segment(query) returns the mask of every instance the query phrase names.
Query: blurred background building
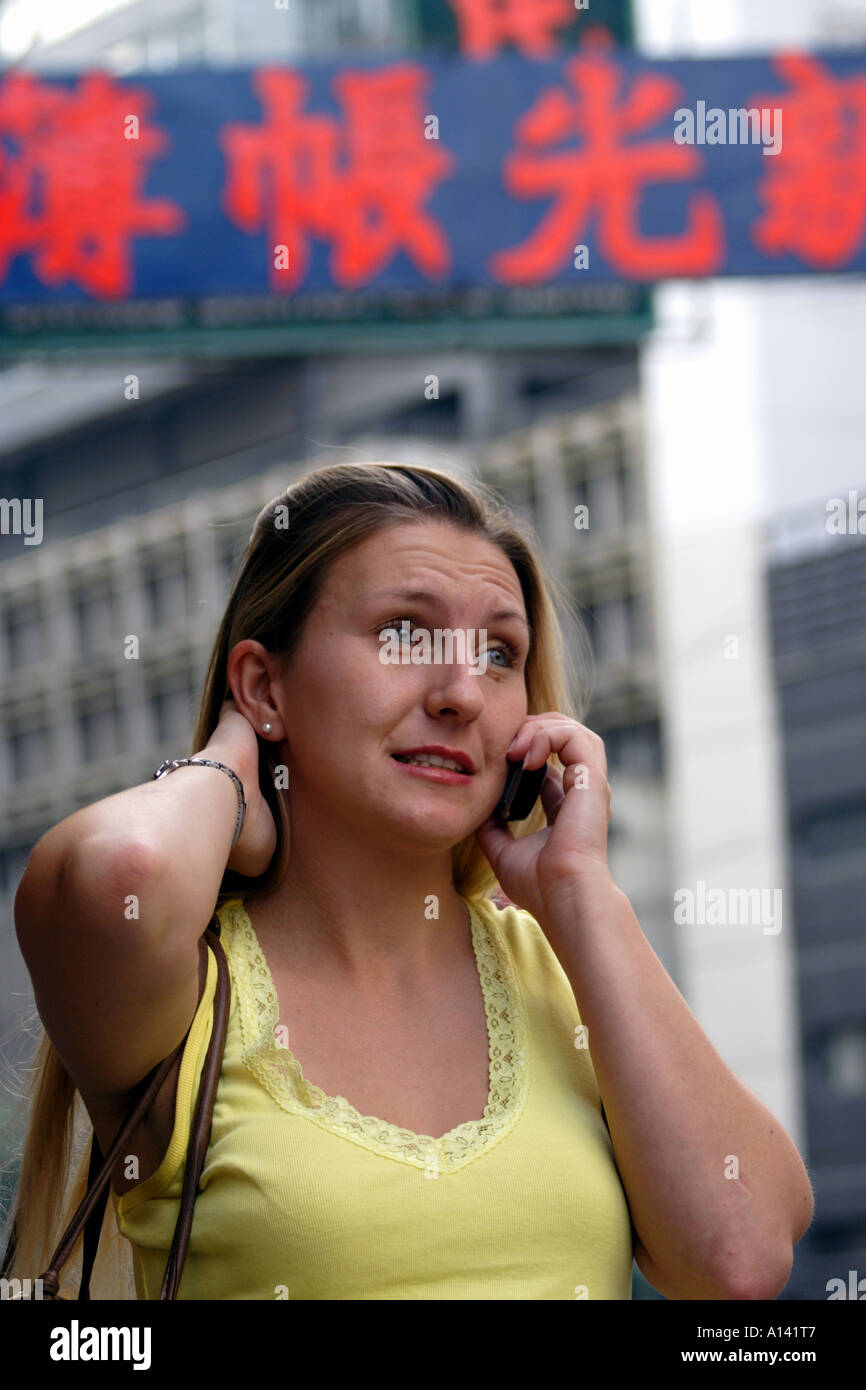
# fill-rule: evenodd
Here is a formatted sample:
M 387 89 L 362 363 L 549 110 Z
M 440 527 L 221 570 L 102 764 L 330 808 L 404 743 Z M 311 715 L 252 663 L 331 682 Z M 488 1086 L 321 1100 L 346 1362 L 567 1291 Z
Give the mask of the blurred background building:
M 232 572 L 260 506 L 308 468 L 344 459 L 427 462 L 490 481 L 537 527 L 548 567 L 575 595 L 593 644 L 598 675 L 586 722 L 604 736 L 614 794 L 609 860 L 655 950 L 727 1063 L 787 1126 L 809 1167 L 817 1206 L 783 1299 L 824 1299 L 827 1279 L 866 1269 L 866 758 L 866 539 L 827 532 L 827 502 L 865 484 L 866 281 L 852 276 L 666 282 L 652 290 L 651 316 L 629 297 L 560 346 L 436 342 L 426 351 L 355 352 L 347 338 L 234 357 L 229 348 L 124 359 L 120 376 L 139 376 L 140 397 L 124 399 L 117 363 L 75 356 L 7 358 L 0 367 L 0 495 L 49 499 L 45 544 L 27 547 L 20 536 L 0 536 L 0 1027 L 7 1070 L 21 1057 L 20 1017 L 31 991 L 14 935 L 11 904 L 31 846 L 49 827 L 81 806 L 147 779 L 162 758 L 187 752 L 203 672 Z M 321 0 L 283 12 L 234 0 L 92 0 L 91 7 L 8 0 L 0 8 L 0 60 L 47 74 L 103 65 L 116 73 L 448 48 L 445 0 Z M 632 13 L 612 3 L 605 18 L 649 56 L 686 57 L 866 45 L 866 0 L 733 0 L 711 6 L 672 0 L 638 0 Z M 783 887 L 784 921 L 778 934 L 676 924 L 672 894 L 696 883 Z M 121 659 L 126 634 L 141 636 L 140 661 Z M 574 529 L 579 505 L 589 507 L 590 530 Z M 428 374 L 438 376 L 438 399 L 424 397 Z M 635 1296 L 655 1296 L 636 1269 Z

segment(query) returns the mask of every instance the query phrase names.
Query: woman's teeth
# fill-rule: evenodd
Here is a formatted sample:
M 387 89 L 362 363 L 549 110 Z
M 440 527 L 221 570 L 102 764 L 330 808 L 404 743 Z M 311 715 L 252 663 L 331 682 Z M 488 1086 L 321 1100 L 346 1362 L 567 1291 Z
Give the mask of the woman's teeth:
M 448 759 L 435 755 L 417 754 L 419 755 L 394 755 L 397 760 L 412 765 L 431 766 L 442 767 L 466 774 L 466 769 L 454 760 Z

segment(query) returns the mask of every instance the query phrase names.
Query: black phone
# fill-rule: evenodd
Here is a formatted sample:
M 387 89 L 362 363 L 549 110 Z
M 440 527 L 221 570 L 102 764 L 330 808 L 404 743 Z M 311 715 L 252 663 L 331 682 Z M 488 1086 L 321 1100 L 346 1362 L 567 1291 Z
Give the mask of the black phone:
M 500 819 L 506 821 L 517 821 L 525 819 L 531 812 L 539 796 L 547 772 L 548 764 L 544 764 L 538 769 L 524 770 L 522 760 L 510 765 L 502 795 L 494 813 Z

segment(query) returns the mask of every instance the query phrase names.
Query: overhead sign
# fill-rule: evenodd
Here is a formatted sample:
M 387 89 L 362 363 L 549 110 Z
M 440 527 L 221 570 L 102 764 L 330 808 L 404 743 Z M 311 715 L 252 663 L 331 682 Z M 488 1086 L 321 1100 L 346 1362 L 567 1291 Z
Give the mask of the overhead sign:
M 663 278 L 857 271 L 866 270 L 866 55 L 789 54 L 719 61 L 651 62 L 596 35 L 576 50 L 540 60 L 503 52 L 485 62 L 458 56 L 117 76 L 95 71 L 62 78 L 14 70 L 0 79 L 0 306 L 255 295 L 294 299 L 324 293 L 387 295 L 578 288 L 594 282 L 648 284 Z

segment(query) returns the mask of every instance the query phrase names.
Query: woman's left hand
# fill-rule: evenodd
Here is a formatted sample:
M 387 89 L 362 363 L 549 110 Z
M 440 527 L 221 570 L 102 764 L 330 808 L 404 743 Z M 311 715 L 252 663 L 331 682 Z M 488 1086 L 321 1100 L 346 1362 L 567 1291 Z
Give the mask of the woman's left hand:
M 611 794 L 607 779 L 607 765 L 603 740 L 584 725 L 555 710 L 527 717 L 506 755 L 514 763 L 523 758 L 525 769 L 540 768 L 554 752 L 563 765 L 563 773 L 550 765 L 540 795 L 548 823 L 545 829 L 516 839 L 507 824 L 491 815 L 474 833 L 506 896 L 540 920 L 564 897 L 583 887 L 613 886 L 607 862 L 607 835 L 611 811 Z

